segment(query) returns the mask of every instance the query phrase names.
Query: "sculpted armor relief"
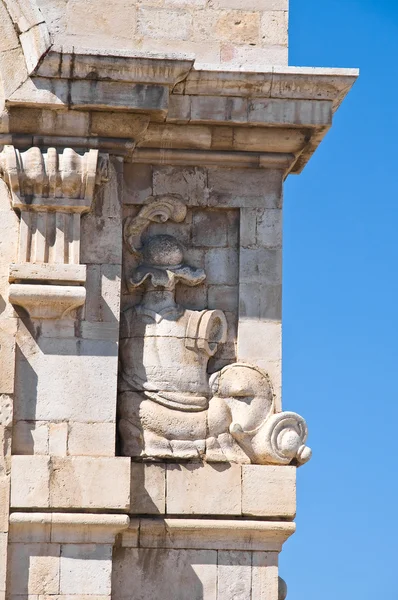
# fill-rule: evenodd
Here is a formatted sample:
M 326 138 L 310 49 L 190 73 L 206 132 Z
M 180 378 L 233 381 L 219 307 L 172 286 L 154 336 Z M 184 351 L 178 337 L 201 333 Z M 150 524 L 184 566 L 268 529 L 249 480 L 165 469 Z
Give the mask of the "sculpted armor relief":
M 175 196 L 149 197 L 137 216 L 126 220 L 124 232 L 125 243 L 136 258 L 138 265 L 128 278 L 131 289 L 143 288 L 142 302 L 122 313 L 124 336 L 120 343 L 119 430 L 122 454 L 140 460 L 205 460 L 209 462 L 230 462 L 264 464 L 301 464 L 310 459 L 311 451 L 305 444 L 307 433 L 305 421 L 295 413 L 275 412 L 274 396 L 269 376 L 255 365 L 240 363 L 230 364 L 212 375 L 208 375 L 208 361 L 227 340 L 227 319 L 221 310 L 190 310 L 176 303 L 175 290 L 177 285 L 197 286 L 205 281 L 207 273 L 186 263 L 183 244 L 174 236 L 163 234 L 152 236 L 142 243 L 142 234 L 151 222 L 165 223 L 169 219 L 177 223 L 185 221 L 187 209 L 182 199 Z

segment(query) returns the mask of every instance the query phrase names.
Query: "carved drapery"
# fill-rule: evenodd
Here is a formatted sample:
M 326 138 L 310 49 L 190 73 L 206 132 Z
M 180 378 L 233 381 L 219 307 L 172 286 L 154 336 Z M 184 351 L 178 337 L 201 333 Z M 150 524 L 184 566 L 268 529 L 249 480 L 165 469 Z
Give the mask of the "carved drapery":
M 11 283 L 9 298 L 12 303 L 26 309 L 32 318 L 49 319 L 64 317 L 72 310 L 84 304 L 85 296 L 86 267 L 80 264 L 80 219 L 82 214 L 90 210 L 96 185 L 106 178 L 107 156 L 99 157 L 97 149 L 80 154 L 68 147 L 60 151 L 54 148 L 43 151 L 36 146 L 22 153 L 12 146 L 5 146 L 0 155 L 0 174 L 9 186 L 12 199 L 12 206 L 20 216 L 20 230 L 17 262 L 10 265 L 9 279 Z

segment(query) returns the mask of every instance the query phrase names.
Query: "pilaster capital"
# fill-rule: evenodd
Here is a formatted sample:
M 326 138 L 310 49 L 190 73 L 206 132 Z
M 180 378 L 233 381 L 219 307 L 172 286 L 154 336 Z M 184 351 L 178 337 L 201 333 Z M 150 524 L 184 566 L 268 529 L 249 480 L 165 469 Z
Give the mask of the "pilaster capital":
M 6 145 L 0 155 L 0 175 L 10 188 L 12 207 L 20 216 L 20 230 L 17 262 L 10 265 L 10 302 L 26 309 L 32 318 L 53 319 L 64 317 L 72 310 L 84 304 L 85 295 L 86 268 L 80 264 L 80 215 L 90 210 L 94 195 L 95 186 L 107 179 L 108 155 L 99 155 L 98 149 L 80 153 L 70 148 L 58 149 L 51 147 L 44 150 L 35 146 L 22 153 L 12 145 Z

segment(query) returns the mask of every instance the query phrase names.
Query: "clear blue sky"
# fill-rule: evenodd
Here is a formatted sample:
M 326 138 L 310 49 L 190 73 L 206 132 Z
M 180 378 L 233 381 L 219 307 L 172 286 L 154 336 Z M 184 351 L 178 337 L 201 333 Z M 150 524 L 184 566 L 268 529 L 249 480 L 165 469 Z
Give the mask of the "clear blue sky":
M 286 545 L 281 557 L 281 573 L 289 585 L 288 600 L 398 600 L 397 566 L 398 554 L 398 472 L 396 452 L 398 447 L 398 166 L 397 162 L 398 116 L 398 0 L 291 0 L 290 25 L 290 66 L 359 67 L 362 75 L 336 115 L 333 127 L 302 174 L 290 177 L 285 188 L 284 227 L 284 410 L 296 410 L 307 419 L 314 455 L 312 461 L 298 471 L 298 502 L 297 533 Z

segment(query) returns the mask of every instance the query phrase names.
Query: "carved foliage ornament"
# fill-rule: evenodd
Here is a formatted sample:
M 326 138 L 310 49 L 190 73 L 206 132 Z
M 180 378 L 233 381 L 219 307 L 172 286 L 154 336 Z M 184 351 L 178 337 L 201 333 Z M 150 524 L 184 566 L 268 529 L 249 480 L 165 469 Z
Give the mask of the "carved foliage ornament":
M 306 446 L 307 430 L 304 419 L 294 413 L 275 413 L 274 396 L 268 375 L 256 366 L 243 363 L 231 364 L 209 377 L 207 367 L 209 359 L 226 340 L 227 322 L 224 313 L 219 310 L 192 311 L 178 305 L 175 300 L 175 287 L 179 282 L 193 286 L 203 283 L 206 276 L 203 270 L 194 268 L 184 262 L 184 246 L 174 237 L 169 235 L 158 235 L 147 238 L 142 244 L 142 234 L 151 222 L 184 221 L 186 214 L 185 204 L 179 196 L 149 197 L 137 216 L 126 220 L 124 230 L 124 240 L 138 263 L 129 280 L 131 288 L 142 286 L 145 291 L 142 302 L 122 314 L 124 335 L 120 345 L 121 369 L 119 403 L 119 429 L 123 455 L 145 460 L 186 459 L 204 459 L 210 462 L 230 462 L 266 464 L 301 464 L 309 460 L 312 451 Z

